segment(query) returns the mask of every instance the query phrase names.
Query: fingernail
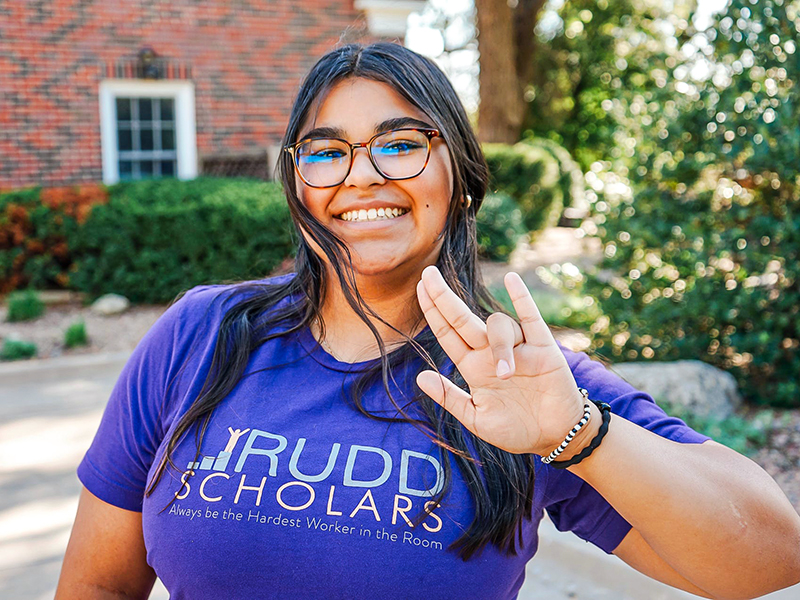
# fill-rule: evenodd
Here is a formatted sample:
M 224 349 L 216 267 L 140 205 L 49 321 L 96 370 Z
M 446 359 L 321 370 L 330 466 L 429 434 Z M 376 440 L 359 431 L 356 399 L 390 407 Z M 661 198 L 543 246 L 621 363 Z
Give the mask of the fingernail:
M 510 367 L 507 361 L 500 359 L 497 363 L 496 372 L 498 377 L 502 377 L 510 373 Z

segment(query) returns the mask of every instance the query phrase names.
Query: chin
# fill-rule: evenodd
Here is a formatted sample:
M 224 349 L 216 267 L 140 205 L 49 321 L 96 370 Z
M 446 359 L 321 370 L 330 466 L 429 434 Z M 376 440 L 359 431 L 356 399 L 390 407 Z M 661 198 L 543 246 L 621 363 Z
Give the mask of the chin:
M 360 276 L 369 277 L 382 276 L 395 277 L 403 274 L 411 270 L 413 264 L 419 263 L 418 259 L 411 259 L 407 257 L 394 254 L 380 254 L 373 251 L 371 254 L 365 253 L 360 256 L 354 253 L 353 258 L 353 268 L 355 273 Z
M 372 261 L 366 262 L 354 261 L 353 267 L 356 274 L 363 276 L 368 276 L 391 275 L 392 273 L 397 271 L 400 264 L 393 264 L 386 261 Z

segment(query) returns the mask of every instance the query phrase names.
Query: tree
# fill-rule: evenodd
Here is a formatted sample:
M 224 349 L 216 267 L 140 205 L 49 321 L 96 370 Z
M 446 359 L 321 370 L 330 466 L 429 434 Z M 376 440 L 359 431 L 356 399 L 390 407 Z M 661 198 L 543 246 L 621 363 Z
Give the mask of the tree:
M 615 137 L 620 129 L 610 107 L 613 100 L 637 90 L 655 86 L 653 70 L 654 62 L 663 62 L 667 54 L 678 44 L 682 29 L 678 24 L 689 18 L 689 2 L 679 2 L 667 11 L 663 1 L 599 0 L 570 0 L 557 9 L 546 8 L 537 29 L 538 50 L 535 57 L 536 79 L 526 93 L 527 107 L 524 136 L 545 137 L 562 144 L 586 171 L 594 161 L 609 159 L 620 143 Z
M 477 13 L 478 45 L 480 53 L 480 106 L 478 116 L 478 135 L 483 142 L 515 143 L 519 141 L 526 110 L 524 94 L 533 79 L 536 48 L 534 28 L 545 0 L 516 0 L 512 3 L 507 0 L 474 0 Z

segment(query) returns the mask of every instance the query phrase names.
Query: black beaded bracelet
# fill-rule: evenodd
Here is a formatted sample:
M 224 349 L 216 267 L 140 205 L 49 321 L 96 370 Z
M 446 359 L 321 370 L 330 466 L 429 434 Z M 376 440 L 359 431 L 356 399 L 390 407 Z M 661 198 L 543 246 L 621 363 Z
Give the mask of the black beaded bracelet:
M 563 469 L 577 464 L 587 457 L 598 447 L 608 431 L 611 415 L 611 409 L 610 405 L 604 402 L 600 402 L 595 400 L 591 400 L 600 410 L 602 414 L 602 423 L 597 434 L 592 440 L 589 445 L 578 454 L 570 459 L 562 461 L 551 461 L 550 465 L 559 469 Z

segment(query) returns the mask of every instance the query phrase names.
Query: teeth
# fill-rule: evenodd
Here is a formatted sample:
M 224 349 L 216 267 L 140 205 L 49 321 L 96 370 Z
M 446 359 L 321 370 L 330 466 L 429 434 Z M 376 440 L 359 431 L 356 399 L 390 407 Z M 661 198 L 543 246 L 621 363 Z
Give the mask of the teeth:
M 372 221 L 382 219 L 390 219 L 395 218 L 404 214 L 409 211 L 397 208 L 382 208 L 376 209 L 363 209 L 356 211 L 348 211 L 339 215 L 339 218 L 345 221 Z

